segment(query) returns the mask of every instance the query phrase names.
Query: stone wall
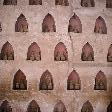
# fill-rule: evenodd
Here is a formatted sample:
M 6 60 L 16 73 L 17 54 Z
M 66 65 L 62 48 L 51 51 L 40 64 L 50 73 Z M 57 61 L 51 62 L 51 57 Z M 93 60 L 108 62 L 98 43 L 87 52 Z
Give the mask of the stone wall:
M 111 62 L 107 62 L 107 55 L 109 47 L 112 42 L 112 9 L 106 8 L 106 0 L 95 0 L 95 7 L 89 7 L 85 8 L 80 6 L 80 0 L 69 0 L 69 6 L 55 6 L 54 0 L 43 0 L 42 5 L 37 5 L 33 6 L 28 4 L 28 0 L 18 0 L 18 6 L 3 6 L 3 0 L 0 0 L 0 21 L 2 25 L 2 32 L 0 32 L 0 50 L 7 41 L 13 46 L 14 52 L 14 56 L 15 56 L 14 60 L 9 61 L 1 60 L 0 63 L 0 102 L 5 101 L 3 100 L 8 100 L 12 108 L 13 112 L 26 112 L 29 104 L 32 100 L 36 100 L 42 112 L 53 112 L 54 107 L 58 100 L 62 100 L 65 105 L 68 112 L 80 112 L 83 105 L 88 99 L 93 106 L 94 112 L 106 112 L 107 107 L 112 99 L 112 64 Z M 13 79 L 15 74 L 20 68 L 26 76 L 28 90 L 20 91 L 12 89 L 13 85 Z M 44 90 L 39 92 L 39 84 L 41 75 L 48 69 L 52 75 L 54 84 L 54 89 L 50 91 Z M 67 90 L 67 80 L 69 75 L 73 69 L 76 70 L 80 77 L 81 81 L 81 90 Z M 59 42 L 63 42 L 67 48 L 68 54 L 68 61 L 62 62 L 54 61 L 54 51 L 55 47 Z M 41 50 L 41 61 L 33 61 L 27 60 L 27 54 L 28 48 L 33 42 L 37 42 Z M 68 33 L 68 29 L 69 19 L 73 16 L 74 12 L 80 18 L 82 25 L 82 33 Z M 56 32 L 42 33 L 42 23 L 44 18 L 49 12 L 54 18 L 56 26 Z M 104 72 L 107 79 L 107 91 L 94 90 L 95 78 L 97 74 L 101 70 Z M 93 48 L 95 60 L 96 61 L 88 62 L 81 61 L 81 56 L 82 48 L 88 41 Z M 29 30 L 25 33 L 15 32 L 15 23 L 17 19 L 21 13 L 25 16 L 28 23 Z M 96 20 L 100 15 L 105 21 L 107 28 L 107 34 L 98 34 L 94 33 L 94 28 Z

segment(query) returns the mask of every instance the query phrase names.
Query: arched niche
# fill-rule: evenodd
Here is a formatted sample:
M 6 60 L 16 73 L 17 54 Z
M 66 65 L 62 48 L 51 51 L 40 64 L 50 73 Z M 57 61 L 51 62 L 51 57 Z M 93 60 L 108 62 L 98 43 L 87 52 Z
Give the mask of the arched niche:
M 94 61 L 94 52 L 92 46 L 87 42 L 83 47 L 82 49 L 81 60 L 84 61 Z
M 55 0 L 55 5 L 60 5 L 65 6 L 69 6 L 69 4 L 68 0 Z
M 92 105 L 89 101 L 86 101 L 83 105 L 81 111 L 82 112 L 94 112 Z
M 45 17 L 42 24 L 42 32 L 56 32 L 56 28 L 54 19 L 52 15 L 48 13 Z
M 69 21 L 68 32 L 81 33 L 82 31 L 82 25 L 80 20 L 78 16 L 74 13 L 74 14 L 70 19 Z
M 65 47 L 64 43 L 60 42 L 56 45 L 54 52 L 54 60 L 57 61 L 67 61 L 68 59 L 68 54 L 66 46 Z
M 12 112 L 12 110 L 11 106 L 10 106 L 8 101 L 6 100 L 4 100 L 1 105 L 0 108 L 0 112 Z
M 95 3 L 94 0 L 81 0 L 81 6 L 84 7 L 95 7 Z
M 41 112 L 40 108 L 36 101 L 34 100 L 32 100 L 29 104 L 27 110 L 27 112 Z
M 13 90 L 27 90 L 27 82 L 26 77 L 23 72 L 19 69 L 16 73 L 13 80 Z
M 106 77 L 104 73 L 105 72 L 99 71 L 96 76 L 95 79 L 95 84 L 94 89 L 97 90 L 107 90 L 107 82 Z
M 17 0 L 4 0 L 3 3 L 3 5 L 17 5 Z
M 29 5 L 42 5 L 42 0 L 29 0 Z
M 81 88 L 81 83 L 79 75 L 74 69 L 70 74 L 67 81 L 67 90 L 80 90 Z
M 112 112 L 112 101 L 111 101 L 107 108 L 107 112 Z
M 53 81 L 53 79 L 51 74 L 47 69 L 42 75 L 40 79 L 39 90 L 53 90 L 54 86 Z
M 106 0 L 106 8 L 112 8 L 112 0 Z
M 103 34 L 107 34 L 107 29 L 105 21 L 100 15 L 96 20 L 95 25 L 94 32 L 97 33 Z
M 0 21 L 0 32 L 2 32 L 2 25 Z
M 34 42 L 29 46 L 27 54 L 27 60 L 29 60 L 36 61 L 34 60 L 39 61 L 41 60 L 41 53 L 40 48 L 36 42 Z
M 107 62 L 112 62 L 112 44 L 111 44 L 108 50 L 107 58 Z
M 58 101 L 54 108 L 53 112 L 67 112 L 66 108 L 63 102 L 61 100 L 59 101 Z
M 14 51 L 12 45 L 7 41 L 3 46 L 1 50 L 1 60 L 14 60 Z
M 28 24 L 26 19 L 24 15 L 23 14 L 19 14 L 21 15 L 17 18 L 17 20 L 15 24 L 15 32 L 28 32 Z

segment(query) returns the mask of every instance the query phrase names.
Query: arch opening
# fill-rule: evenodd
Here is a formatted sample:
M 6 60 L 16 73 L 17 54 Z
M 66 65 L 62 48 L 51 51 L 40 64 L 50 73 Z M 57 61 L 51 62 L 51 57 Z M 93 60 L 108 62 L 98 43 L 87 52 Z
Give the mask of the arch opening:
M 82 108 L 81 111 L 82 112 L 93 112 L 93 108 L 91 103 L 88 101 L 84 103 Z
M 81 0 L 81 6 L 84 7 L 95 7 L 95 3 L 94 0 Z
M 57 61 L 67 61 L 68 59 L 68 54 L 66 46 L 65 47 L 64 43 L 61 42 L 57 44 L 54 51 L 54 60 Z
M 27 111 L 28 112 L 41 112 L 40 108 L 36 101 L 34 100 L 32 100 L 28 106 Z
M 68 32 L 81 33 L 82 31 L 82 25 L 80 20 L 78 16 L 74 13 L 74 14 L 70 19 L 69 21 Z
M 53 112 L 67 112 L 66 108 L 63 102 L 61 100 L 59 101 L 58 101 L 54 108 Z
M 12 112 L 12 110 L 11 106 L 10 106 L 8 101 L 6 100 L 4 101 L 3 101 L 0 107 L 0 112 Z
M 17 0 L 4 0 L 3 3 L 3 5 L 17 5 Z
M 12 45 L 7 41 L 3 46 L 1 50 L 1 60 L 14 60 L 14 51 Z
M 48 13 L 45 17 L 42 24 L 42 32 L 56 32 L 56 28 L 54 19 L 52 15 Z
M 29 5 L 42 5 L 42 0 L 29 0 Z
M 100 15 L 96 20 L 95 25 L 94 32 L 97 33 L 103 34 L 107 34 L 107 29 L 105 21 Z
M 68 0 L 55 0 L 55 5 L 60 5 L 65 6 L 69 6 L 69 4 Z
M 82 49 L 81 60 L 84 61 L 94 61 L 94 52 L 92 46 L 87 42 L 83 47 Z
M 112 101 L 111 101 L 107 108 L 107 112 L 112 112 Z
M 36 61 L 34 60 L 39 61 L 41 60 L 41 53 L 40 48 L 36 42 L 34 42 L 29 46 L 27 54 L 27 60 L 29 60 Z
M 0 21 L 0 32 L 2 32 L 2 25 Z
M 39 90 L 53 90 L 54 86 L 53 81 L 53 79 L 51 74 L 47 69 L 42 75 L 40 79 Z
M 112 62 L 112 44 L 111 44 L 108 50 L 107 58 L 107 62 Z
M 24 15 L 22 13 L 17 19 L 16 23 L 15 24 L 15 32 L 28 32 L 28 24 L 26 19 Z
M 99 71 L 96 76 L 95 80 L 95 84 L 94 89 L 97 90 L 107 90 L 107 82 L 105 74 L 101 71 Z
M 106 0 L 106 8 L 112 8 L 112 0 Z
M 16 90 L 27 90 L 27 82 L 26 77 L 22 71 L 20 70 L 18 70 L 15 75 L 13 81 L 13 89 Z
M 81 83 L 80 78 L 78 74 L 74 69 L 70 74 L 67 81 L 67 90 L 80 90 L 81 88 Z

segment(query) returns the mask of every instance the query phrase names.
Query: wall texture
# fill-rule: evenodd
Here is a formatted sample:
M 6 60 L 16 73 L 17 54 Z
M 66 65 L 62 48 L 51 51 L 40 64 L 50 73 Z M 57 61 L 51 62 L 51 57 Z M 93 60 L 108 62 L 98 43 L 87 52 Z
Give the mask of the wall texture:
M 2 32 L 0 32 L 0 48 L 1 50 L 3 45 L 8 41 L 13 46 L 15 59 L 10 61 L 0 60 L 0 103 L 5 100 L 8 100 L 12 108 L 12 112 L 26 112 L 29 104 L 32 100 L 36 100 L 42 112 L 53 112 L 54 107 L 56 103 L 60 100 L 64 103 L 68 112 L 80 112 L 83 105 L 88 99 L 93 106 L 94 112 L 106 112 L 107 107 L 112 99 L 112 63 L 107 61 L 107 55 L 109 47 L 112 43 L 112 8 L 106 8 L 106 0 L 95 0 L 95 7 L 81 7 L 80 0 L 69 0 L 69 6 L 55 6 L 55 0 L 43 0 L 42 5 L 28 5 L 28 0 L 18 0 L 17 6 L 3 5 L 3 0 L 0 0 L 0 20 L 2 28 Z M 54 89 L 50 91 L 45 90 L 39 92 L 39 84 L 41 75 L 48 69 L 52 75 L 54 84 Z M 20 68 L 26 76 L 28 89 L 21 91 L 12 89 L 13 85 L 13 79 L 15 74 Z M 67 90 L 67 80 L 69 75 L 73 69 L 76 70 L 80 77 L 81 81 L 81 90 L 70 90 L 72 91 Z M 63 42 L 67 48 L 68 54 L 68 61 L 64 61 L 60 62 L 58 61 L 54 61 L 54 51 L 55 47 L 59 42 Z M 27 54 L 28 48 L 33 42 L 37 42 L 41 50 L 41 61 L 33 61 L 27 60 Z M 42 33 L 42 24 L 44 17 L 49 13 L 54 17 L 56 28 L 56 32 Z M 68 33 L 68 29 L 69 19 L 72 17 L 74 13 L 80 18 L 82 25 L 82 33 Z M 104 72 L 106 76 L 107 80 L 107 91 L 94 90 L 95 79 L 96 75 L 100 70 Z M 87 62 L 81 61 L 81 56 L 82 48 L 88 41 L 93 48 L 95 60 L 91 62 Z M 15 23 L 17 19 L 21 13 L 25 16 L 28 23 L 28 28 L 29 26 L 28 32 L 24 33 L 19 32 L 15 32 Z M 98 34 L 94 33 L 94 28 L 96 19 L 101 16 L 105 21 L 107 28 L 107 34 Z

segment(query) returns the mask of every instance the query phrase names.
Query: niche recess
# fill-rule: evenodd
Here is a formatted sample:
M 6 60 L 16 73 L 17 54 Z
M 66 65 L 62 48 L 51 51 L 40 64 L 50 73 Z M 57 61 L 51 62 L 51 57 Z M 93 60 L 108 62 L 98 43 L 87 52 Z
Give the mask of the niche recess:
M 103 34 L 107 34 L 107 29 L 105 21 L 100 15 L 96 20 L 95 25 L 94 32 L 97 33 Z
M 40 108 L 36 101 L 34 100 L 32 100 L 29 105 L 27 109 L 27 112 L 41 112 Z
M 54 85 L 53 84 L 53 79 L 51 74 L 47 69 L 42 75 L 40 79 L 39 89 L 42 90 L 53 90 Z
M 91 103 L 88 101 L 86 101 L 83 105 L 82 110 L 81 108 L 81 112 L 93 112 L 93 108 Z
M 4 0 L 3 5 L 17 5 L 17 0 Z
M 88 42 L 83 46 L 82 51 L 81 57 L 82 61 L 94 61 L 94 52 L 92 47 Z
M 107 90 L 107 82 L 105 74 L 101 71 L 99 71 L 96 76 L 95 80 L 95 84 L 94 89 L 97 90 Z
M 29 5 L 42 5 L 42 0 L 29 0 Z
M 4 101 L 3 101 L 0 107 L 0 112 L 12 112 L 12 110 L 11 106 L 10 106 L 8 101 L 6 100 Z
M 28 32 L 28 24 L 26 19 L 24 15 L 22 13 L 17 19 L 16 23 L 15 24 L 15 32 Z
M 81 33 L 82 31 L 82 25 L 80 20 L 78 16 L 74 13 L 74 14 L 70 19 L 69 21 L 68 32 Z
M 14 60 L 14 51 L 12 45 L 7 41 L 3 46 L 1 50 L 1 60 Z
M 36 42 L 34 42 L 29 46 L 27 54 L 27 60 L 29 60 L 36 61 L 34 60 L 39 61 L 41 60 L 41 53 L 40 48 Z
M 67 81 L 67 90 L 80 90 L 81 88 L 81 83 L 79 75 L 74 69 L 70 74 Z
M 57 61 L 67 61 L 68 59 L 68 53 L 65 45 L 63 44 L 65 43 L 60 42 L 56 45 L 54 53 L 54 60 Z
M 13 89 L 16 90 L 27 90 L 27 82 L 26 77 L 22 71 L 20 70 L 18 70 L 15 75 L 13 81 Z
M 60 5 L 65 6 L 69 6 L 69 4 L 68 0 L 55 0 L 55 5 Z
M 42 24 L 42 32 L 56 32 L 56 28 L 54 19 L 51 14 L 48 13 L 45 17 Z
M 67 112 L 66 108 L 63 102 L 61 100 L 59 101 L 58 101 L 54 108 L 53 112 Z
M 95 7 L 95 3 L 94 0 L 81 0 L 81 6 L 84 7 Z
M 108 50 L 107 58 L 107 62 L 112 62 L 112 44 L 111 44 Z

